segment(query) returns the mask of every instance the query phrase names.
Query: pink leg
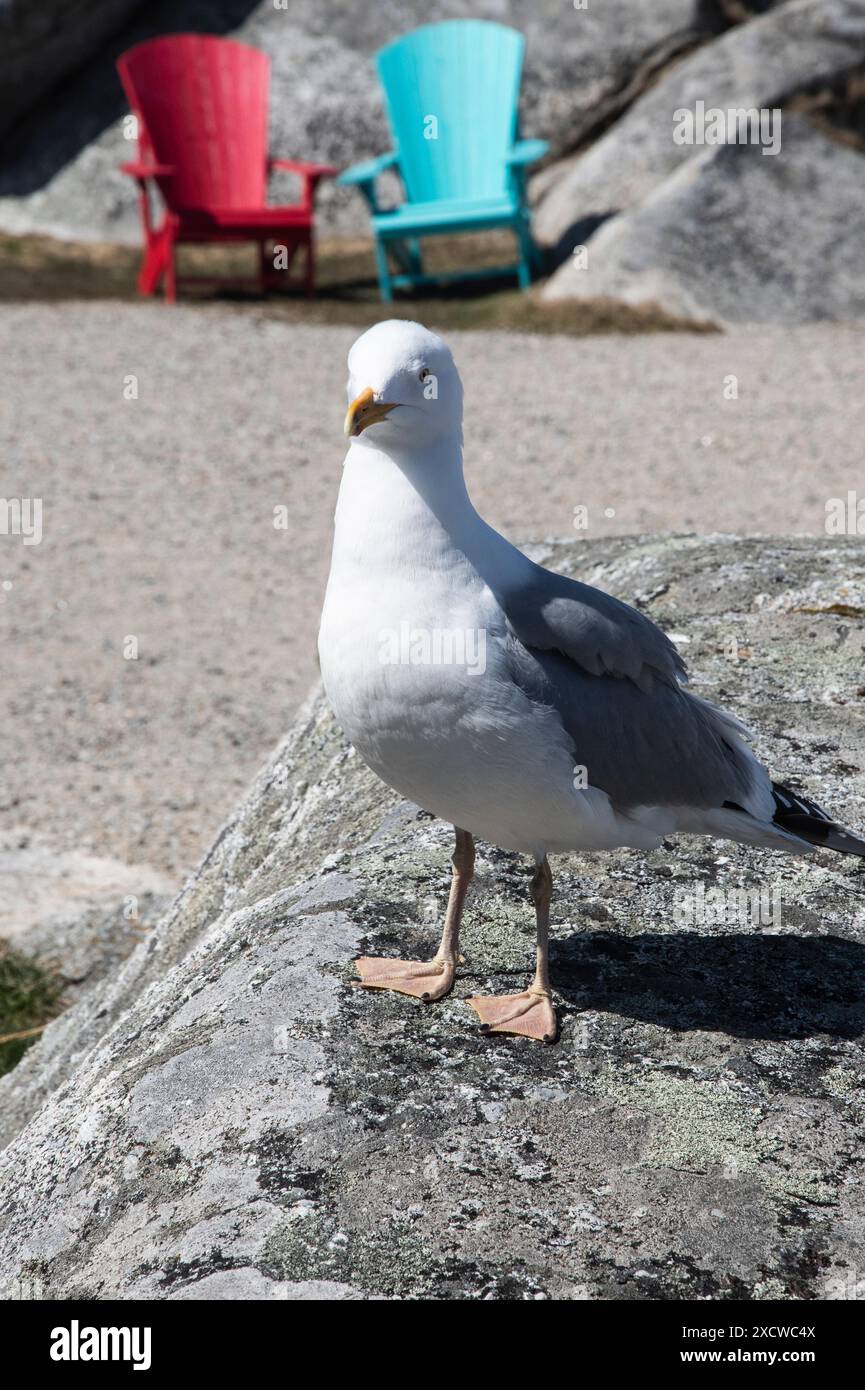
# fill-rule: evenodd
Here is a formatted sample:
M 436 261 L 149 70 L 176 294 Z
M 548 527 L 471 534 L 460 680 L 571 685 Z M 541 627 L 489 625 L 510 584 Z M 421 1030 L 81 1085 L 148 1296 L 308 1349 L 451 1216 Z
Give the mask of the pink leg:
M 465 898 L 473 874 L 474 846 L 472 835 L 455 827 L 456 845 L 452 860 L 453 874 L 442 939 L 436 955 L 428 962 L 364 957 L 354 961 L 361 979 L 355 983 L 360 987 L 388 989 L 430 1002 L 438 1001 L 449 992 L 453 985 L 456 965 L 459 959 L 459 930 Z
M 488 1034 L 503 1032 L 529 1037 L 548 1044 L 556 1040 L 557 1018 L 552 1002 L 549 973 L 549 912 L 553 879 L 546 856 L 536 866 L 531 885 L 531 892 L 536 911 L 537 927 L 537 960 L 535 976 L 532 985 L 520 994 L 505 996 L 474 996 L 467 1000 L 481 1018 L 481 1032 Z

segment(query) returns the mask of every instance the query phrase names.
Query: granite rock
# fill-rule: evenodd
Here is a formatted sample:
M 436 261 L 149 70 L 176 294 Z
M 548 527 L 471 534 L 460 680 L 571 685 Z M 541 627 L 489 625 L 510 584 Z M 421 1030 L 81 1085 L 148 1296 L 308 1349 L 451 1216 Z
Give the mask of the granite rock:
M 437 1007 L 350 988 L 352 957 L 360 951 L 423 954 L 435 943 L 449 885 L 450 829 L 382 787 L 344 743 L 320 695 L 314 695 L 164 919 L 128 960 L 55 1023 L 0 1086 L 5 1148 L 0 1158 L 0 1295 L 16 1298 L 132 1298 L 733 1299 L 855 1297 L 865 1257 L 861 1163 L 865 1066 L 865 893 L 859 862 L 818 854 L 805 860 L 689 837 L 649 854 L 574 855 L 554 862 L 553 967 L 563 1028 L 558 1047 L 479 1035 L 464 1000 L 470 992 L 511 988 L 530 970 L 533 936 L 526 861 L 482 844 L 464 929 L 464 963 L 453 995 Z M 639 604 L 683 646 L 699 693 L 725 702 L 756 729 L 756 749 L 771 767 L 855 826 L 865 823 L 865 689 L 863 683 L 865 548 L 859 538 L 681 538 L 548 543 L 540 558 Z M 747 915 L 742 890 L 772 912 Z

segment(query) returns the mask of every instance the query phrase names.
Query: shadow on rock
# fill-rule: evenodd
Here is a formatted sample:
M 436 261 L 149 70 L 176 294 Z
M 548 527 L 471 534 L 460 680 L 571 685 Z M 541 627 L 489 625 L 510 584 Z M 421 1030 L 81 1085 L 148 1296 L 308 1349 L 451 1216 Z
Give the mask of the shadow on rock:
M 542 274 L 551 274 L 572 256 L 577 247 L 585 245 L 599 228 L 610 218 L 616 215 L 616 208 L 600 213 L 593 213 L 581 217 L 567 228 L 553 245 L 539 248 L 541 259 Z
M 129 110 L 115 67 L 116 57 L 135 44 L 166 34 L 196 31 L 224 35 L 241 25 L 255 7 L 257 0 L 160 0 L 135 12 L 131 20 L 71 72 L 60 77 L 48 96 L 36 102 L 2 137 L 3 170 L 0 174 L 0 197 L 26 196 L 39 190 L 75 159 L 111 125 Z M 129 158 L 134 154 L 134 145 L 129 146 Z
M 606 933 L 573 936 L 554 944 L 553 977 L 557 990 L 580 1010 L 590 1009 L 621 1015 L 680 1031 L 700 1029 L 756 1039 L 795 1039 L 820 1034 L 849 1039 L 865 1035 L 865 946 L 834 936 L 802 936 L 783 934 L 705 936 L 682 932 L 665 935 L 648 933 L 627 937 Z

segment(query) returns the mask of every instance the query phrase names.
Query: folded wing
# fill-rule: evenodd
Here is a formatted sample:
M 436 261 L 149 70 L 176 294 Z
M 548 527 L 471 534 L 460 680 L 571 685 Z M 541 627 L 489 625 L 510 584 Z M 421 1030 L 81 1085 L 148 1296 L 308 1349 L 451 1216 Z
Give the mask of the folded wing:
M 674 645 L 654 623 L 624 602 L 580 582 L 533 565 L 515 586 L 501 596 L 510 626 L 520 642 L 533 651 L 557 651 L 590 675 L 627 678 L 643 691 L 650 692 L 658 679 L 671 685 L 686 679 L 685 665 Z
M 744 729 L 734 718 L 684 689 L 685 666 L 675 647 L 656 625 L 628 605 L 589 586 L 534 566 L 500 598 L 507 618 L 510 668 L 515 683 L 536 702 L 555 708 L 573 743 L 575 765 L 585 767 L 588 784 L 603 789 L 617 808 L 674 807 L 719 811 L 727 802 L 762 820 L 770 820 L 774 809 L 769 776 L 743 742 Z

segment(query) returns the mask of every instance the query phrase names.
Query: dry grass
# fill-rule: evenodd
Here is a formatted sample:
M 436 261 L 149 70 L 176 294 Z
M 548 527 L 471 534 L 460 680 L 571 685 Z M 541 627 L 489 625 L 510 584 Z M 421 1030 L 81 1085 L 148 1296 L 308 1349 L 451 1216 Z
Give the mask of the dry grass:
M 12 1069 L 26 1050 L 58 1011 L 61 982 L 58 977 L 28 956 L 0 942 L 0 1076 Z
M 670 331 L 714 331 L 711 325 L 686 324 L 654 306 L 628 307 L 605 299 L 584 303 L 543 303 L 537 289 L 522 294 L 509 279 L 455 283 L 416 297 L 399 294 L 391 310 L 394 316 L 425 319 L 434 305 L 434 318 L 447 329 L 507 330 L 578 335 Z M 134 300 L 139 254 L 134 247 L 66 242 L 43 236 L 14 237 L 0 234 L 0 301 L 53 301 L 91 299 Z M 377 289 L 372 251 L 367 240 L 322 242 L 318 250 L 317 297 L 310 301 L 299 292 L 262 297 L 253 289 L 216 291 L 211 287 L 188 285 L 181 287 L 182 300 L 227 305 L 290 322 L 368 326 L 384 316 Z M 441 238 L 424 244 L 425 264 L 431 274 L 508 263 L 514 252 L 509 239 L 492 234 L 486 236 Z M 253 246 L 181 247 L 178 264 L 180 276 L 223 275 L 250 280 L 256 268 Z

